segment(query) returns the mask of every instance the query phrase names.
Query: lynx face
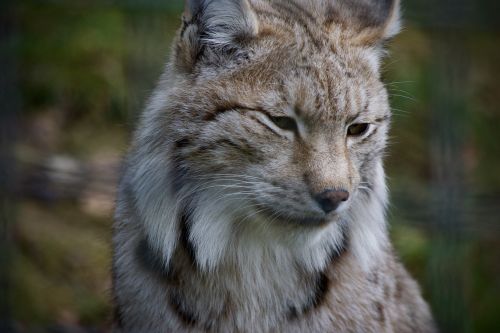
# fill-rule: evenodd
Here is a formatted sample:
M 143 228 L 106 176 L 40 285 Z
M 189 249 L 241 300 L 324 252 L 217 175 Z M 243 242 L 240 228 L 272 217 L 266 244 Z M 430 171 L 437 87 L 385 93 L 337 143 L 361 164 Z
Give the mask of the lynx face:
M 194 37 L 189 33 L 198 33 L 199 26 L 187 25 L 181 33 L 177 48 L 177 68 L 191 67 L 184 74 L 187 78 L 186 85 L 175 92 L 176 106 L 170 111 L 170 134 L 177 138 L 175 152 L 176 173 L 174 177 L 197 193 L 207 191 L 215 201 L 232 202 L 231 209 L 238 211 L 240 220 L 265 218 L 269 223 L 285 223 L 300 226 L 321 225 L 338 220 L 348 209 L 353 201 L 360 200 L 371 191 L 375 169 L 385 145 L 389 113 L 386 91 L 379 79 L 376 47 L 353 43 L 350 32 L 326 24 L 319 19 L 301 19 L 294 23 L 285 21 L 293 6 L 280 2 L 251 2 L 240 9 L 247 29 L 243 42 L 220 45 L 211 45 L 221 31 L 206 39 L 206 45 L 198 46 L 198 61 L 185 63 L 187 45 Z M 225 34 L 239 32 L 234 28 Z
M 194 87 L 192 93 L 195 100 L 202 99 L 208 90 L 219 92 L 213 104 L 207 101 L 204 108 L 190 111 L 197 114 L 198 121 L 189 130 L 189 135 L 177 142 L 177 160 L 185 170 L 185 181 L 201 188 L 215 186 L 220 194 L 252 210 L 260 210 L 259 214 L 266 215 L 275 220 L 307 225 L 335 220 L 363 190 L 370 187 L 371 173 L 383 149 L 389 116 L 385 92 L 376 75 L 367 64 L 350 68 L 334 57 L 304 57 L 302 64 L 296 64 L 295 58 L 298 51 L 292 49 L 284 55 L 264 54 L 260 58 L 249 58 L 248 66 L 229 76 L 212 78 L 200 87 Z M 341 196 L 337 203 L 323 194 L 329 192 Z M 267 63 L 276 57 L 283 59 L 271 69 Z M 346 70 L 353 73 L 351 77 L 346 77 Z M 266 75 L 258 81 L 253 77 Z M 369 59 L 359 59 L 362 64 Z

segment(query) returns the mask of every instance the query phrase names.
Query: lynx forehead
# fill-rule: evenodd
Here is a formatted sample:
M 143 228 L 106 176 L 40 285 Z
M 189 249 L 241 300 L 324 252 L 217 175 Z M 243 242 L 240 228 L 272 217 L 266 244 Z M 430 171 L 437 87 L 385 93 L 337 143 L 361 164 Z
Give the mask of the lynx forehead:
M 432 319 L 415 283 L 394 256 L 388 238 L 385 220 L 386 190 L 382 159 L 391 115 L 387 95 L 379 73 L 383 42 L 397 33 L 399 26 L 399 8 L 397 0 L 187 0 L 182 25 L 173 46 L 171 58 L 150 102 L 143 114 L 129 152 L 119 190 L 115 223 L 113 275 L 116 304 L 116 330 L 123 332 L 212 332 L 433 332 Z

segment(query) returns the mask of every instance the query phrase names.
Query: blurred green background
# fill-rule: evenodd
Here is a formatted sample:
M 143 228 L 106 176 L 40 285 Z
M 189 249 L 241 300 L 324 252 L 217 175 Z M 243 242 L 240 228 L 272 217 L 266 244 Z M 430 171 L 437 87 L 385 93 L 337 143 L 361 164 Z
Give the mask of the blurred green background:
M 2 131 L 0 157 L 1 236 L 0 249 L 0 332 L 108 332 L 111 315 L 110 276 L 110 244 L 114 190 L 120 162 L 138 115 L 162 70 L 174 32 L 180 24 L 181 1 L 124 0 L 118 1 L 23 0 L 1 2 L 0 7 L 0 127 Z M 390 55 L 384 65 L 384 79 L 391 94 L 394 117 L 386 166 L 392 197 L 389 216 L 393 241 L 403 261 L 419 281 L 443 332 L 500 332 L 500 84 L 500 21 L 497 17 L 500 7 L 496 1 L 456 1 L 406 0 L 404 4 L 405 28 L 390 46 Z

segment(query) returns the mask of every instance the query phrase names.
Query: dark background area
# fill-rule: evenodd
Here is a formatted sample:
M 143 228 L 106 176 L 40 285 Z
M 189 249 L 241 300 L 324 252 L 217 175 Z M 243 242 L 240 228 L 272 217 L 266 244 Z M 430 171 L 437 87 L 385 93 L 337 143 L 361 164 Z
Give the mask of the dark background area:
M 111 307 L 110 288 L 111 226 L 115 186 L 120 162 L 136 119 L 162 70 L 174 32 L 180 24 L 181 1 L 115 1 L 1 1 L 0 9 L 0 332 L 109 332 Z M 418 280 L 443 332 L 500 332 L 500 86 L 500 4 L 495 1 L 456 1 L 403 0 L 405 28 L 390 46 L 390 55 L 384 63 L 384 79 L 390 92 L 394 118 L 386 166 L 392 199 L 389 214 L 392 239 L 404 263 Z

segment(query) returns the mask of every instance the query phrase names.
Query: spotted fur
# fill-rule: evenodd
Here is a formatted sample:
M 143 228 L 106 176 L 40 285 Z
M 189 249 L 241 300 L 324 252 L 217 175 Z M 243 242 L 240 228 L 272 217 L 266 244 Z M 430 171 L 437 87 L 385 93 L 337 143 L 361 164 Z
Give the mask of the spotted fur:
M 114 234 L 113 273 L 117 332 L 434 332 L 432 318 L 416 284 L 395 257 L 387 235 L 385 216 L 387 193 L 382 161 L 390 118 L 387 93 L 378 73 L 384 42 L 399 30 L 399 8 L 397 0 L 187 0 L 182 24 L 173 47 L 172 56 L 139 124 L 126 161 L 118 195 Z M 324 191 L 340 191 L 350 196 L 331 212 L 325 211 L 315 198 Z M 350 131 L 356 123 L 361 132 L 354 135 Z

